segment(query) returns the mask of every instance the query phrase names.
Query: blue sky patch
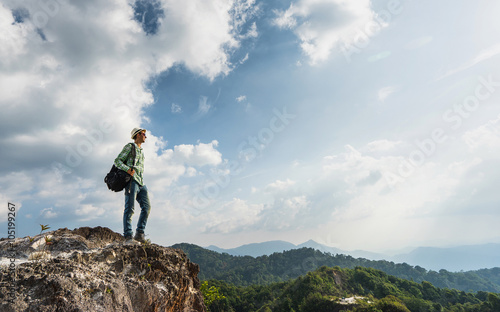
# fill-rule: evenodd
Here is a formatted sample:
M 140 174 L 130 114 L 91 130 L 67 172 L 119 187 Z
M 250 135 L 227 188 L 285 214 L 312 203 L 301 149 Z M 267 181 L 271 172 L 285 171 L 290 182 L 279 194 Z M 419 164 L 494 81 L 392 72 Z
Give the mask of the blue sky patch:
M 157 33 L 160 23 L 160 19 L 164 17 L 164 13 L 163 9 L 159 0 L 138 0 L 133 4 L 134 12 L 134 19 L 139 23 L 140 23 L 145 33 L 149 35 L 154 35 Z
M 25 8 L 17 8 L 11 11 L 14 18 L 14 22 L 17 23 L 22 23 L 27 19 L 30 17 L 29 11 Z

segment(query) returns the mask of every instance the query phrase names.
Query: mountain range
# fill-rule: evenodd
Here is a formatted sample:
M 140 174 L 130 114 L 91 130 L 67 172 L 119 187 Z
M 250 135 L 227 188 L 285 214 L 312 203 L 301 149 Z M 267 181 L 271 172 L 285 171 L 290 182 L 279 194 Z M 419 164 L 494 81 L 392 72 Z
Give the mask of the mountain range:
M 257 257 L 290 250 L 304 248 L 311 248 L 328 253 L 349 255 L 356 258 L 363 258 L 371 260 L 383 260 L 392 261 L 398 263 L 406 263 L 415 266 L 420 266 L 426 269 L 438 271 L 442 269 L 453 272 L 475 270 L 486 268 L 500 267 L 500 244 L 465 245 L 461 246 L 444 248 L 434 247 L 419 247 L 414 249 L 409 252 L 392 255 L 371 252 L 360 250 L 348 251 L 337 248 L 324 245 L 311 240 L 298 245 L 284 241 L 277 240 L 258 243 L 252 243 L 229 249 L 225 249 L 212 245 L 204 248 L 217 252 L 237 256 L 248 256 Z

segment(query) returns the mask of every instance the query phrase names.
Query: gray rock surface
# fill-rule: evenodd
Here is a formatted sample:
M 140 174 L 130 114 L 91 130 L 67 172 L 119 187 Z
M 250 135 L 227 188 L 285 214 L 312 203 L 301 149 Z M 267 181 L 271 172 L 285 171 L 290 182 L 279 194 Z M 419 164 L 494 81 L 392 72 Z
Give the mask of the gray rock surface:
M 181 312 L 206 311 L 199 288 L 200 284 L 198 278 L 199 267 L 190 261 L 181 250 L 164 247 L 155 244 L 125 245 L 123 236 L 107 228 L 99 227 L 93 228 L 83 227 L 71 231 L 65 228 L 41 234 L 32 238 L 28 237 L 12 240 L 0 239 L 0 311 L 163 311 Z M 8 268 L 11 262 L 15 263 L 15 274 Z

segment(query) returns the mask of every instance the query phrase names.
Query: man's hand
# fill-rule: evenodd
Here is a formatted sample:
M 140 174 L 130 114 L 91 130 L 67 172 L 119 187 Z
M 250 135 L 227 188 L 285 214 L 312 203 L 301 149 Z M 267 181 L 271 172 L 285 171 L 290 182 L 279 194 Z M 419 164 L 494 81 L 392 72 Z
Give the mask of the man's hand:
M 135 170 L 131 168 L 126 172 L 130 175 L 133 176 L 135 174 Z

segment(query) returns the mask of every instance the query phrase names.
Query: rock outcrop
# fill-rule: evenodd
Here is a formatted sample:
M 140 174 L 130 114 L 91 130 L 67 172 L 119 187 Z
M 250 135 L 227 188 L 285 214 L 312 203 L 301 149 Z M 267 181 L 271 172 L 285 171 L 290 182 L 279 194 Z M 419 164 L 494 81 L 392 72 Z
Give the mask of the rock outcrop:
M 199 271 L 199 266 L 191 262 L 181 250 L 164 247 L 155 244 L 125 245 L 123 236 L 106 228 L 100 227 L 92 228 L 84 227 L 73 230 L 61 229 L 32 237 L 18 238 L 14 240 L 0 239 L 0 246 L 0 303 L 0 311 L 165 311 L 179 312 L 206 311 L 199 288 L 200 284 L 197 275 Z M 10 263 L 15 263 L 15 271 L 9 269 Z

